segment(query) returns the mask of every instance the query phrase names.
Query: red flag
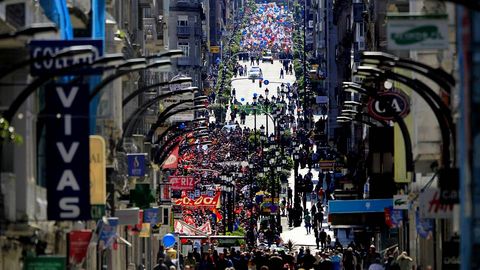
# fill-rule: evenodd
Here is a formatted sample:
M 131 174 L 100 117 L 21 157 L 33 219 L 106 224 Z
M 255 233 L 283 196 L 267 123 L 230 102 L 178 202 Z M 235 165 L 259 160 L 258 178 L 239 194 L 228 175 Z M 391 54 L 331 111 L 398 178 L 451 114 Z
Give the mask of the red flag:
M 72 264 L 81 264 L 86 256 L 89 243 L 92 235 L 92 231 L 88 230 L 78 230 L 76 231 L 71 231 L 68 236 L 69 238 L 69 262 Z
M 167 159 L 163 164 L 162 168 L 165 169 L 175 169 L 178 167 L 179 151 L 179 146 L 176 146 Z

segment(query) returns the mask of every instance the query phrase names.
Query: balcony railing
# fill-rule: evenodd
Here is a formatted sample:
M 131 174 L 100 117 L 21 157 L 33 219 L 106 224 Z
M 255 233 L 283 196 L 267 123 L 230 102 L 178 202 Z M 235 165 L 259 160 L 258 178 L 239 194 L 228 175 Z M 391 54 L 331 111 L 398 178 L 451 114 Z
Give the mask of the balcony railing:
M 187 26 L 177 26 L 177 36 L 190 36 L 191 34 L 191 27 Z

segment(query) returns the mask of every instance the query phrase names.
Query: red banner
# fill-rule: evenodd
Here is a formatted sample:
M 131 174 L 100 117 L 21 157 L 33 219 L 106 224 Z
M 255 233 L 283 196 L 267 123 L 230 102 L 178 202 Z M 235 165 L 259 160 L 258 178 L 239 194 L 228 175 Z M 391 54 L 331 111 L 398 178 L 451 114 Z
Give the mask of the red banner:
M 74 265 L 82 263 L 86 256 L 89 243 L 92 235 L 92 231 L 88 230 L 81 230 L 77 231 L 72 231 L 68 234 L 69 240 L 69 262 Z
M 179 146 L 176 146 L 167 159 L 163 164 L 162 168 L 165 169 L 176 169 L 178 165 L 179 153 Z
M 173 200 L 173 203 L 177 205 L 185 206 L 200 207 L 208 207 L 212 208 L 212 207 L 216 208 L 218 205 L 220 196 L 220 192 L 217 192 L 215 196 L 213 197 L 203 196 L 203 195 L 196 199 L 191 199 L 185 196 L 181 197 L 183 198 Z
M 193 190 L 195 185 L 195 181 L 194 177 L 190 176 L 170 176 L 169 179 L 169 181 L 171 185 L 171 190 Z

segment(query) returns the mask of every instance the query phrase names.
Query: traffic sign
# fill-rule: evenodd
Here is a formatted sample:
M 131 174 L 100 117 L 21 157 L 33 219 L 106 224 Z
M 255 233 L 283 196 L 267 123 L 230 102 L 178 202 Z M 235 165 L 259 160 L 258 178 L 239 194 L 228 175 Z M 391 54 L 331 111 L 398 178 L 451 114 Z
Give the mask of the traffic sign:
M 269 84 L 269 80 L 265 80 L 263 81 L 264 85 L 268 85 Z
M 377 120 L 385 120 L 389 121 L 395 118 L 393 114 L 394 113 L 400 117 L 405 117 L 409 112 L 409 98 L 404 94 L 400 92 L 383 92 L 378 94 L 378 97 L 374 98 L 371 98 L 368 104 L 369 113 Z M 391 110 L 388 110 L 386 106 L 390 106 Z

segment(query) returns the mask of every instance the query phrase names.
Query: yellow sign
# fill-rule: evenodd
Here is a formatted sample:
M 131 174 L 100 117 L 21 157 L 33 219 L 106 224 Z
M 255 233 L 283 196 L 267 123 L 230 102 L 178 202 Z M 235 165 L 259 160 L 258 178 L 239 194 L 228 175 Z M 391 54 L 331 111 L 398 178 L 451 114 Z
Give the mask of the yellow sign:
M 210 52 L 213 53 L 220 53 L 220 46 L 210 46 Z
M 139 237 L 141 238 L 145 238 L 150 236 L 150 230 L 151 228 L 150 223 L 142 223 L 142 227 L 140 232 L 139 233 Z
M 105 142 L 102 136 L 95 135 L 91 135 L 89 149 L 90 147 L 90 202 L 93 206 L 95 204 L 105 205 L 106 201 L 106 171 L 105 148 Z

